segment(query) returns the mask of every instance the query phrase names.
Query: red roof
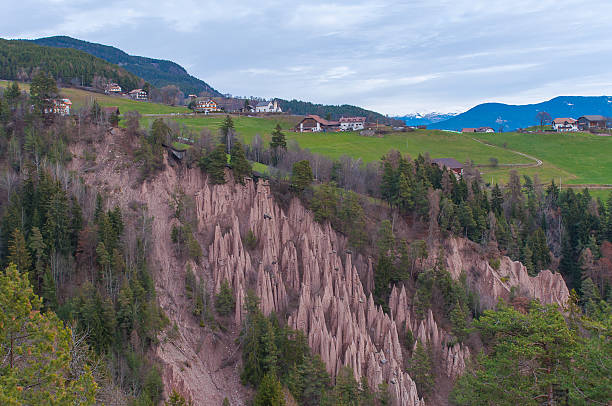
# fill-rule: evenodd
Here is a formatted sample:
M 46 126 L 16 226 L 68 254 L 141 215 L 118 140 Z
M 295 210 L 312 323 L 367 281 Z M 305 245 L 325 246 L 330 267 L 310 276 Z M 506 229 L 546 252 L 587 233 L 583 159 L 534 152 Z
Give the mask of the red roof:
M 471 133 L 476 132 L 476 128 L 463 128 L 461 132 L 466 133 Z
M 555 124 L 563 124 L 567 122 L 567 123 L 572 124 L 578 121 L 572 118 L 557 118 L 553 120 L 554 125 Z
M 307 115 L 304 120 L 310 118 L 318 122 L 322 125 L 329 126 L 336 126 L 340 123 L 336 121 L 329 121 L 324 119 L 317 115 Z

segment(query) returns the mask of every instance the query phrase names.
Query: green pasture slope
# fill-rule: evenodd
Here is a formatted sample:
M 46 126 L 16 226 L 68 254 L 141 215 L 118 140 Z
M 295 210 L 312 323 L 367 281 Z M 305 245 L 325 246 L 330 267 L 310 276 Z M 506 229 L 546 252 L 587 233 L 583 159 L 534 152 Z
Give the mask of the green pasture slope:
M 163 114 L 182 113 L 191 112 L 185 107 L 179 107 L 169 106 L 162 104 L 133 100 L 121 97 L 89 92 L 84 90 L 71 88 L 60 88 L 60 94 L 65 97 L 70 99 L 73 104 L 73 109 L 78 109 L 88 104 L 94 99 L 102 106 L 118 106 L 122 114 L 128 111 L 137 111 L 143 114 Z M 19 83 L 21 90 L 29 91 L 29 84 L 23 83 Z M 0 80 L 0 87 L 5 87 L 11 82 Z
M 537 157 L 544 162 L 543 167 L 556 168 L 555 181 L 558 182 L 560 177 L 563 184 L 612 184 L 612 137 L 596 135 L 587 133 L 546 133 L 540 134 L 518 133 L 498 133 L 486 135 L 476 133 L 474 137 L 503 148 L 519 151 Z M 541 180 L 548 180 L 551 178 L 540 176 Z

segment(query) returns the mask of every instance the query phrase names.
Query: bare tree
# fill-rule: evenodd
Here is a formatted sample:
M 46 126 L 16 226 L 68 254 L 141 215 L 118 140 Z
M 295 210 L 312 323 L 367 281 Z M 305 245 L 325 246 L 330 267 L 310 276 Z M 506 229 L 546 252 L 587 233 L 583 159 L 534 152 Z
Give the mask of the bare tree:
M 541 111 L 536 114 L 536 119 L 538 123 L 539 121 L 540 130 L 543 131 L 543 128 L 545 124 L 549 123 L 553 120 L 552 119 L 549 113 L 544 111 Z

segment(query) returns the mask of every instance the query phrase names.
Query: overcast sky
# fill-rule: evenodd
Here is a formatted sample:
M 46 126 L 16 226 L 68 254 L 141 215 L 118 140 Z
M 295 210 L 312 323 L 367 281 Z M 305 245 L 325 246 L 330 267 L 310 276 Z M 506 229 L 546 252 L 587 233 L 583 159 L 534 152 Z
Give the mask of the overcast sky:
M 309 1 L 299 2 L 268 0 L 229 1 L 189 0 L 88 1 L 68 0 L 2 0 L 3 12 L 0 36 L 7 38 L 33 38 L 55 35 L 64 35 L 115 46 L 131 54 L 173 60 L 223 93 L 246 96 L 293 98 L 327 104 L 354 104 L 392 115 L 416 112 L 449 112 L 462 111 L 482 102 L 495 101 L 518 104 L 542 101 L 558 95 L 612 95 L 612 0 L 493 0 Z

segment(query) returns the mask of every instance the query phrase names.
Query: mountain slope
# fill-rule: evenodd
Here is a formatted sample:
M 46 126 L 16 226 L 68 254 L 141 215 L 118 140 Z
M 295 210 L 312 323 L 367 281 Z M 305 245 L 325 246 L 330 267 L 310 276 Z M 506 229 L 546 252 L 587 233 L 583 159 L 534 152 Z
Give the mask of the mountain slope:
M 36 44 L 60 48 L 71 48 L 80 50 L 120 66 L 140 77 L 157 87 L 161 87 L 172 84 L 177 86 L 186 94 L 197 94 L 204 92 L 211 96 L 222 96 L 219 92 L 203 81 L 190 75 L 183 67 L 171 61 L 130 55 L 115 47 L 84 41 L 65 36 L 55 36 L 33 40 Z
M 612 97 L 606 96 L 560 96 L 541 103 L 524 105 L 509 105 L 501 103 L 486 103 L 478 105 L 465 112 L 447 120 L 430 125 L 431 128 L 454 130 L 460 130 L 465 127 L 473 127 L 488 126 L 497 130 L 502 127 L 505 131 L 537 125 L 536 114 L 541 111 L 547 111 L 553 119 L 557 117 L 571 117 L 575 118 L 588 114 L 598 114 L 606 116 L 612 116 Z
M 143 80 L 135 75 L 120 67 L 82 51 L 71 49 L 59 49 L 35 44 L 28 41 L 0 39 L 0 78 L 14 80 L 30 80 L 39 69 L 51 74 L 57 79 L 67 83 L 72 81 L 88 86 L 92 85 L 95 76 L 103 76 L 118 83 L 124 88 L 129 90 L 142 86 Z

